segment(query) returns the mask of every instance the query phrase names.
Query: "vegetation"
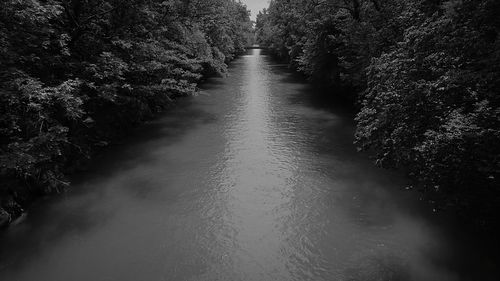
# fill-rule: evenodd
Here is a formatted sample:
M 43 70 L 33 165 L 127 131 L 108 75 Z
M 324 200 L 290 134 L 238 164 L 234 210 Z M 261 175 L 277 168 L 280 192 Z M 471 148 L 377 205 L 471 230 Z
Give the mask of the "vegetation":
M 450 204 L 493 214 L 500 202 L 500 33 L 500 2 L 496 0 L 420 0 L 414 1 L 392 0 L 272 0 L 269 7 L 258 15 L 256 27 L 259 44 L 266 46 L 278 57 L 289 61 L 291 67 L 306 74 L 309 78 L 342 90 L 335 93 L 348 92 L 358 105 L 356 142 L 360 149 L 373 151 L 378 166 L 405 169 L 424 191 L 446 204 Z
M 500 1 L 494 0 L 272 0 L 269 7 L 257 15 L 256 27 L 258 43 L 267 47 L 278 57 L 319 84 L 330 86 L 336 94 L 345 93 L 358 105 L 356 142 L 360 150 L 372 151 L 377 164 L 383 167 L 404 169 L 424 191 L 445 203 L 489 212 L 500 206 L 500 49 Z M 252 26 L 247 8 L 240 1 L 230 0 L 5 0 L 0 2 L 0 167 L 0 219 L 18 214 L 28 196 L 61 191 L 68 185 L 66 174 L 89 158 L 95 149 L 106 145 L 123 131 L 165 109 L 175 97 L 195 95 L 198 83 L 205 77 L 224 73 L 228 62 L 240 53 L 249 42 Z
M 32 194 L 58 192 L 68 184 L 65 174 L 89 156 L 97 147 L 104 146 L 127 128 L 142 121 L 165 108 L 173 98 L 195 94 L 197 83 L 207 76 L 226 72 L 226 63 L 244 50 L 252 25 L 246 7 L 238 1 L 228 0 L 4 0 L 0 2 L 0 125 L 0 223 L 21 211 L 20 206 Z

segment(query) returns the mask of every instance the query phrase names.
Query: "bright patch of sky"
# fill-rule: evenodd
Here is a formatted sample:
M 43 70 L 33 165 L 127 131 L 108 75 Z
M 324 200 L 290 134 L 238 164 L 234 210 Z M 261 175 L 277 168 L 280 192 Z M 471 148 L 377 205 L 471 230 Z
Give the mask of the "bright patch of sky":
M 246 4 L 247 8 L 251 11 L 251 18 L 252 20 L 256 20 L 256 16 L 260 10 L 261 10 L 268 7 L 269 5 L 269 0 L 242 0 L 243 3 Z

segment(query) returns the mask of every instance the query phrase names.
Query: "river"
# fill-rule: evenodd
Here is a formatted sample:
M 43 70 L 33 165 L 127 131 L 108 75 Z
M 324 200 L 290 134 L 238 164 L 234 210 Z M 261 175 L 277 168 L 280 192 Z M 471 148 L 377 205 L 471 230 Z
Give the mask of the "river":
M 471 237 L 459 236 L 445 215 L 435 215 L 415 191 L 405 191 L 406 180 L 398 174 L 373 167 L 367 156 L 356 152 L 353 142 L 354 123 L 352 114 L 322 97 L 313 88 L 282 65 L 276 64 L 261 50 L 250 50 L 231 64 L 228 77 L 211 79 L 203 85 L 199 96 L 181 99 L 164 115 L 140 128 L 121 145 L 111 148 L 94 160 L 91 170 L 77 176 L 70 192 L 41 201 L 31 208 L 26 219 L 0 234 L 0 281 L 158 281 L 162 280 L 199 281 L 225 280 L 232 281 L 313 281 L 470 280 L 495 280 L 496 266 L 482 259 L 483 253 L 474 246 Z

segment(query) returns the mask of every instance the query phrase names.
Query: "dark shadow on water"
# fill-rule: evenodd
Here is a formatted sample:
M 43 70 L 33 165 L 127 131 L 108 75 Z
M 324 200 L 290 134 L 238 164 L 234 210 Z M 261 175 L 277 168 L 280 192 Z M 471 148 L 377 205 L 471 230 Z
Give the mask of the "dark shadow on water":
M 303 104 L 315 108 L 325 110 L 340 116 L 346 117 L 354 122 L 354 118 L 357 112 L 356 107 L 352 98 L 345 98 L 350 97 L 355 94 L 350 94 L 339 88 L 323 87 L 319 84 L 310 82 L 306 76 L 291 69 L 285 65 L 280 65 L 278 66 L 273 66 L 273 71 L 281 72 L 282 74 L 279 83 L 303 85 L 303 89 L 297 94 L 288 96 L 291 103 L 296 104 Z
M 206 82 L 198 86 L 202 91 L 205 90 L 213 89 L 221 86 L 225 84 L 226 83 L 224 79 L 226 79 L 223 77 L 214 77 L 206 80 L 204 81 Z
M 107 149 L 93 159 L 91 169 L 74 177 L 72 182 L 77 185 L 84 179 L 92 178 L 99 180 L 130 169 L 136 167 L 137 163 L 146 164 L 156 159 L 150 155 L 151 151 L 147 146 L 156 145 L 167 146 L 182 139 L 185 133 L 196 126 L 211 123 L 217 121 L 215 116 L 194 105 L 196 97 L 180 98 L 173 107 L 153 121 L 143 125 L 135 130 L 128 136 L 120 141 L 120 145 L 116 145 Z
M 0 272 L 6 270 L 19 271 L 42 253 L 53 246 L 53 243 L 59 243 L 63 240 L 72 236 L 76 237 L 80 234 L 103 225 L 110 218 L 111 214 L 93 209 L 92 201 L 90 200 L 77 205 L 65 206 L 64 212 L 55 212 L 54 208 L 61 203 L 61 198 L 52 198 L 47 200 L 41 201 L 30 209 L 30 212 L 26 220 L 19 224 L 11 227 L 7 230 L 0 233 L 0 248 L 3 250 L 0 253 Z M 46 218 L 50 215 L 51 219 Z
M 355 262 L 358 266 L 349 269 L 344 272 L 346 278 L 342 281 L 406 281 L 413 280 L 409 273 L 409 265 L 406 264 L 397 257 L 389 255 L 368 257 L 360 259 Z
M 190 130 L 196 126 L 217 121 L 213 115 L 193 105 L 194 98 L 184 98 L 177 100 L 176 105 L 155 120 L 148 123 L 134 130 L 126 137 L 121 140 L 119 145 L 114 145 L 105 149 L 91 160 L 91 164 L 88 170 L 72 177 L 72 187 L 65 193 L 51 197 L 45 200 L 41 199 L 31 207 L 24 221 L 17 225 L 11 226 L 8 230 L 0 232 L 0 272 L 7 270 L 19 271 L 31 261 L 51 247 L 52 243 L 59 243 L 64 240 L 88 232 L 105 224 L 113 215 L 112 211 L 95 209 L 94 202 L 104 195 L 105 190 L 98 188 L 103 186 L 103 181 L 118 174 L 125 173 L 139 164 L 144 165 L 155 160 L 148 149 L 152 145 L 167 146 L 182 139 L 186 131 Z M 146 181 L 129 182 L 125 187 L 137 198 L 147 198 L 154 188 L 154 184 L 148 188 L 144 188 Z M 65 201 L 68 195 L 72 200 Z M 142 188 L 131 188 L 135 185 Z
M 342 97 L 340 90 L 330 89 L 318 87 L 309 84 L 304 92 L 307 92 L 307 94 L 292 95 L 289 98 L 290 102 L 294 103 L 298 103 L 300 102 L 308 106 L 318 109 L 322 109 L 341 117 L 344 117 L 346 121 L 350 121 L 352 125 L 356 125 L 354 119 L 356 115 L 357 111 L 355 107 L 352 102 Z

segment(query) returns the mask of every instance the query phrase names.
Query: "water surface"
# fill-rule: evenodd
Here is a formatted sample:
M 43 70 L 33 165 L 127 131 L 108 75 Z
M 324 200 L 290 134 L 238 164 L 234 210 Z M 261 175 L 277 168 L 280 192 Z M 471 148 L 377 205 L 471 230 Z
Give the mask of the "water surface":
M 412 280 L 489 280 L 485 268 L 495 268 L 490 264 L 481 265 L 480 252 L 471 251 L 440 218 L 430 215 L 416 192 L 402 191 L 406 180 L 393 173 L 374 168 L 365 155 L 358 154 L 352 144 L 354 127 L 351 114 L 328 102 L 306 83 L 289 72 L 285 66 L 276 64 L 259 50 L 250 50 L 248 54 L 233 62 L 228 77 L 209 80 L 198 97 L 182 99 L 161 118 L 143 127 L 122 145 L 111 149 L 96 160 L 91 171 L 79 176 L 70 192 L 41 202 L 32 208 L 26 220 L 0 235 L 0 281 L 89 281 L 226 280 L 231 281 Z

